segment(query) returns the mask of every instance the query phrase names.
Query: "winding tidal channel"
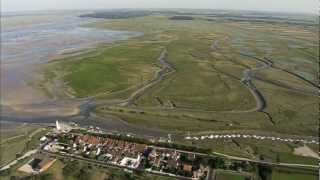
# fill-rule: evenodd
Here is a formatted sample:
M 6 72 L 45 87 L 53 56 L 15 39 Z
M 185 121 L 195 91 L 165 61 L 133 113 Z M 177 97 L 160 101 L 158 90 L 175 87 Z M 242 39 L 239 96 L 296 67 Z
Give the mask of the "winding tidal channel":
M 89 18 L 80 18 L 78 12 L 54 13 L 49 14 L 45 13 L 29 14 L 6 14 L 1 17 L 2 25 L 1 42 L 2 46 L 1 59 L 1 122 L 21 122 L 45 124 L 53 123 L 57 120 L 77 122 L 81 125 L 95 125 L 107 129 L 120 132 L 125 130 L 134 133 L 140 133 L 146 135 L 162 135 L 165 133 L 155 130 L 149 130 L 132 126 L 114 117 L 104 117 L 103 119 L 94 115 L 89 116 L 92 105 L 92 99 L 51 99 L 33 82 L 39 82 L 41 77 L 39 69 L 41 65 L 67 52 L 74 52 L 79 50 L 91 48 L 100 43 L 111 43 L 115 41 L 122 40 L 143 35 L 143 33 L 122 31 L 114 31 L 83 27 L 82 25 L 96 21 Z
M 155 75 L 154 79 L 131 94 L 128 99 L 117 101 L 96 101 L 94 97 L 82 99 L 63 99 L 59 98 L 51 99 L 32 82 L 37 82 L 41 80 L 38 69 L 41 65 L 66 52 L 70 52 L 89 48 L 101 43 L 111 43 L 115 41 L 122 40 L 142 35 L 141 33 L 134 32 L 105 30 L 83 27 L 81 25 L 94 21 L 91 19 L 83 18 L 79 18 L 77 13 L 42 15 L 43 19 L 25 24 L 26 19 L 34 18 L 37 16 L 27 15 L 9 15 L 1 17 L 5 23 L 1 35 L 2 50 L 1 57 L 1 121 L 12 122 L 44 123 L 48 124 L 53 123 L 58 119 L 64 121 L 75 122 L 84 126 L 89 125 L 98 126 L 106 130 L 118 132 L 124 132 L 154 137 L 165 136 L 170 132 L 139 127 L 129 124 L 114 116 L 108 116 L 100 117 L 91 112 L 92 108 L 99 105 L 114 105 L 129 106 L 138 110 L 140 108 L 135 106 L 135 101 L 144 94 L 147 90 L 160 83 L 170 74 L 176 72 L 175 68 L 166 60 L 167 53 L 166 48 L 162 51 L 158 60 L 162 67 Z M 267 107 L 267 103 L 261 92 L 256 88 L 252 81 L 255 76 L 255 72 L 267 68 L 273 68 L 272 61 L 265 59 L 261 59 L 244 54 L 239 54 L 258 61 L 258 67 L 244 70 L 242 79 L 238 79 L 246 86 L 256 100 L 256 106 L 248 110 L 233 110 L 224 112 L 178 107 L 171 108 L 159 107 L 163 110 L 178 111 L 178 110 L 191 111 L 197 111 L 227 113 L 240 113 L 261 112 L 266 114 L 272 123 L 272 118 L 263 110 Z M 212 49 L 219 49 L 219 43 L 215 40 L 212 45 Z

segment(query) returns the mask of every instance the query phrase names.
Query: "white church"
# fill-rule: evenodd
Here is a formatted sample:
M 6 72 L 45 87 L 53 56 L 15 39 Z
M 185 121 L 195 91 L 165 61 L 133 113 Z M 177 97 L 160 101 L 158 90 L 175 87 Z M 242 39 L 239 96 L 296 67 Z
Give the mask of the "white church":
M 63 123 L 59 123 L 59 122 L 60 121 L 56 120 L 56 126 L 55 131 L 59 133 L 67 133 L 71 131 L 72 127 L 67 124 Z

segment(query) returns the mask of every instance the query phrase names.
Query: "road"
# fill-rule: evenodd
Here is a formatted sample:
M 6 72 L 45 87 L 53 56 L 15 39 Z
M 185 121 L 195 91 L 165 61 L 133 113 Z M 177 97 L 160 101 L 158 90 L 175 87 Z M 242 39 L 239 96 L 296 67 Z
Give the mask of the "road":
M 0 172 L 8 169 L 12 166 L 16 164 L 21 160 L 26 158 L 34 154 L 39 150 L 37 149 L 33 149 L 35 150 L 31 150 L 27 152 L 22 156 L 14 160 L 8 164 L 4 166 L 0 169 Z

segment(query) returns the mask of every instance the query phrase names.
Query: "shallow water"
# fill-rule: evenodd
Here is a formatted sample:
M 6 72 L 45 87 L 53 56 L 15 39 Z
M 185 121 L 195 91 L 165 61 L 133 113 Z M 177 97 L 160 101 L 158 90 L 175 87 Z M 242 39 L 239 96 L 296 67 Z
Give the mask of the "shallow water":
M 68 50 L 72 50 L 84 49 L 102 43 L 111 43 L 115 41 L 122 40 L 140 35 L 142 33 L 122 31 L 115 31 L 100 29 L 82 27 L 81 25 L 97 20 L 85 18 L 79 18 L 77 13 L 71 14 L 63 14 L 59 13 L 52 15 L 47 15 L 43 14 L 37 15 L 17 15 L 3 16 L 1 20 L 3 23 L 1 38 L 2 51 L 1 56 L 1 106 L 6 108 L 5 113 L 14 112 L 19 114 L 28 111 L 28 113 L 45 113 L 52 114 L 56 113 L 63 114 L 64 103 L 50 103 L 51 101 L 44 92 L 34 86 L 39 82 L 40 77 L 39 72 L 39 65 L 46 63 L 53 57 L 58 55 Z M 68 114 L 75 112 L 71 107 L 69 112 Z M 77 102 L 74 106 L 80 106 Z
M 1 34 L 1 40 L 3 51 L 1 60 L 5 63 L 16 61 L 22 61 L 18 63 L 33 63 L 48 60 L 48 56 L 56 54 L 65 49 L 77 49 L 87 47 L 98 43 L 111 42 L 128 38 L 137 35 L 137 33 L 122 31 L 115 31 L 81 27 L 81 25 L 93 21 L 92 19 L 82 18 L 71 15 L 65 15 L 63 19 L 52 22 L 24 26 L 12 27 L 3 27 L 3 30 Z M 13 18 L 11 17 L 3 17 L 6 18 Z

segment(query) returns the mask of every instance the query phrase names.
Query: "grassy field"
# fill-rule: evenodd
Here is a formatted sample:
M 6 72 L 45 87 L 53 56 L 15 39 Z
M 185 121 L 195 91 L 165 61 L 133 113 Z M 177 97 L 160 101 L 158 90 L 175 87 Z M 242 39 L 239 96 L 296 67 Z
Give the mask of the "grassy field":
M 173 131 L 182 132 L 190 131 L 191 132 L 203 131 L 220 130 L 231 130 L 236 128 L 244 130 L 255 129 L 259 128 L 261 124 L 266 128 L 271 128 L 270 122 L 265 121 L 265 115 L 257 113 L 247 114 L 230 114 L 200 113 L 184 111 L 169 111 L 164 110 L 160 111 L 151 109 L 144 109 L 143 111 L 137 110 L 133 108 L 120 108 L 108 109 L 100 108 L 95 111 L 102 116 L 105 114 L 111 114 L 117 116 L 126 121 L 143 127 L 150 127 Z M 256 123 L 252 123 L 252 121 L 256 121 Z M 241 121 L 238 120 L 242 117 Z
M 28 162 L 33 158 L 31 157 L 24 159 L 20 161 L 9 169 L 9 170 L 2 172 L 1 171 L 0 178 L 2 180 L 10 180 L 12 179 L 11 176 L 16 176 L 21 177 L 28 176 L 28 174 L 18 171 L 18 167 L 19 168 L 23 165 Z
M 98 100 L 126 99 L 133 92 L 152 80 L 161 68 L 158 58 L 163 49 L 167 50 L 167 60 L 176 70 L 158 84 L 149 89 L 139 98 L 135 102 L 135 107 L 99 107 L 95 110 L 101 114 L 105 113 L 115 115 L 128 122 L 141 126 L 169 130 L 178 132 L 197 131 L 232 130 L 253 130 L 310 136 L 317 136 L 317 117 L 318 101 L 315 95 L 309 92 L 317 92 L 312 84 L 316 83 L 318 47 L 314 37 L 318 36 L 315 26 L 292 25 L 277 23 L 272 23 L 233 21 L 220 21 L 201 16 L 189 21 L 175 20 L 169 20 L 169 16 L 157 15 L 125 19 L 114 19 L 86 25 L 91 27 L 144 32 L 143 36 L 103 46 L 99 46 L 89 54 L 72 56 L 50 64 L 48 70 L 48 79 L 61 78 L 66 84 L 66 88 L 72 95 L 77 97 L 96 96 Z M 248 89 L 241 81 L 245 69 L 261 66 L 261 62 L 254 58 L 266 58 L 273 61 L 273 67 L 263 69 L 253 74 L 260 79 L 252 81 L 266 101 L 265 113 L 247 111 L 256 108 L 256 101 Z
M 1 165 L 3 165 L 15 159 L 16 158 L 16 154 L 19 154 L 25 151 L 26 149 L 26 143 L 28 139 L 27 137 L 20 137 L 2 144 L 1 145 Z
M 228 172 L 217 172 L 216 176 L 215 177 L 216 180 L 249 180 L 251 178 L 247 178 L 247 179 L 245 178 L 247 177 L 240 174 Z
M 0 140 L 1 142 L 6 141 L 9 139 L 20 136 L 25 135 L 39 128 L 39 126 L 30 124 L 22 123 L 2 123 L 1 121 L 0 128 Z
M 0 156 L 1 154 L 0 161 L 0 165 L 3 165 L 10 162 L 15 159 L 17 154 L 22 155 L 26 152 L 30 150 L 35 149 L 39 144 L 40 138 L 47 133 L 47 130 L 43 129 L 37 129 L 37 130 L 30 132 L 27 134 L 23 134 L 23 135 L 8 139 L 2 142 L 1 143 Z
M 302 144 L 288 143 L 282 143 L 271 141 L 247 140 L 241 139 L 232 140 L 213 140 L 195 141 L 177 140 L 184 144 L 191 145 L 200 147 L 205 148 L 212 148 L 214 152 L 221 153 L 233 156 L 242 157 L 251 159 L 262 160 L 273 162 L 290 163 L 296 163 L 313 165 L 317 165 L 318 160 L 316 158 L 299 156 L 293 154 L 295 148 L 302 146 Z
M 92 25 L 101 28 L 108 28 L 124 30 L 131 30 L 144 32 L 145 34 L 141 41 L 154 43 L 165 42 L 165 46 L 168 51 L 168 61 L 178 70 L 165 81 L 154 88 L 138 100 L 137 104 L 142 107 L 159 106 L 159 103 L 155 97 L 157 97 L 163 102 L 163 106 L 168 106 L 173 102 L 179 107 L 187 107 L 197 109 L 222 110 L 247 109 L 253 107 L 255 104 L 251 95 L 240 82 L 217 72 L 215 67 L 219 66 L 223 66 L 226 72 L 233 72 L 239 77 L 244 69 L 244 65 L 226 58 L 220 53 L 212 54 L 211 45 L 213 40 L 223 39 L 225 35 L 215 29 L 224 29 L 223 25 L 210 23 L 201 20 L 189 21 L 171 21 L 166 18 L 168 17 L 157 16 L 153 17 L 149 17 L 130 19 L 130 23 L 124 20 L 118 21 L 111 21 Z M 226 51 L 230 50 L 230 46 L 222 48 Z
M 273 171 L 272 176 L 272 180 L 302 180 L 317 180 L 318 178 L 316 174 L 305 173 L 301 173 L 290 171 Z
M 161 45 L 151 45 L 151 46 L 140 43 L 131 42 L 128 44 L 123 44 L 113 47 L 98 49 L 95 56 L 85 55 L 79 59 L 77 57 L 73 57 L 62 63 L 58 62 L 51 63 L 50 66 L 56 63 L 55 70 L 61 72 L 66 72 L 62 78 L 72 90 L 70 93 L 78 97 L 85 97 L 99 94 L 106 95 L 123 90 L 127 90 L 135 86 L 139 86 L 153 78 L 155 72 L 159 69 L 157 66 L 157 59 L 161 51 Z M 53 78 L 56 74 L 51 74 L 48 78 Z M 145 53 L 141 53 L 142 50 Z

